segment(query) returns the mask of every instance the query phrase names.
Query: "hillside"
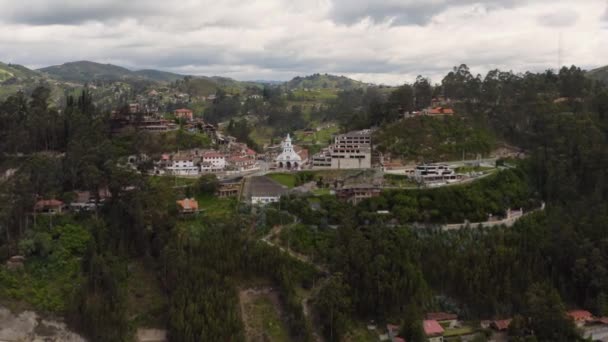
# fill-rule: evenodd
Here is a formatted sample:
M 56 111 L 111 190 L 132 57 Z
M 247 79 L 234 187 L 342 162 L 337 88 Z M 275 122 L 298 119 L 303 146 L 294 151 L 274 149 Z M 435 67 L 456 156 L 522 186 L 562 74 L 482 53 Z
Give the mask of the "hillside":
M 347 90 L 366 87 L 366 84 L 362 82 L 354 80 L 344 76 L 339 76 L 327 74 L 314 74 L 303 77 L 296 77 L 284 84 L 284 86 L 287 90 L 304 89 L 332 89 Z
M 401 120 L 383 127 L 375 133 L 375 140 L 378 150 L 390 153 L 395 157 L 400 157 L 407 161 L 432 162 L 443 160 L 457 160 L 462 158 L 465 152 L 465 158 L 475 159 L 478 155 L 486 156 L 495 148 L 496 140 L 492 133 L 485 129 L 476 127 L 471 123 L 456 117 L 436 118 L 422 116 Z
M 177 80 L 184 79 L 185 75 L 151 69 L 144 69 L 140 70 L 133 72 L 133 73 L 150 80 L 161 82 L 173 82 Z
M 11 80 L 16 81 L 22 79 L 37 78 L 41 76 L 38 72 L 29 69 L 21 65 L 15 64 L 6 64 L 0 62 L 0 82 L 3 82 Z
M 608 66 L 605 66 L 591 70 L 587 72 L 587 76 L 593 79 L 597 80 L 602 81 L 607 84 L 608 84 Z
M 89 82 L 97 80 L 106 81 L 113 81 L 134 79 L 143 79 L 144 77 L 123 67 L 110 64 L 103 64 L 87 61 L 79 61 L 75 62 L 70 62 L 59 65 L 46 67 L 38 70 L 55 79 L 63 81 L 81 83 Z

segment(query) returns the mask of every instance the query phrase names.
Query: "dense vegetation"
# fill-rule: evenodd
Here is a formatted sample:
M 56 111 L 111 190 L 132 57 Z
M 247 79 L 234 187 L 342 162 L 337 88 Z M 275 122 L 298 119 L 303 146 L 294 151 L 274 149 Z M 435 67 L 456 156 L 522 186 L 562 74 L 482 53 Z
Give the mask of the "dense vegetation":
M 445 141 L 454 139 L 454 147 L 439 146 L 437 151 L 457 155 L 461 148 L 483 151 L 492 147 L 494 136 L 527 149 L 529 157 L 514 169 L 505 170 L 472 184 L 431 190 L 389 191 L 354 207 L 333 197 L 287 197 L 274 206 L 252 213 L 245 205 L 230 206 L 225 217 L 204 212 L 189 219 L 179 216 L 174 201 L 187 193 L 203 199 L 218 185 L 216 179 L 204 178 L 185 189 L 120 166 L 126 156 L 155 149 L 138 131 L 119 137 L 110 136 L 107 113 L 100 112 L 87 93 L 68 98 L 61 111 L 50 105 L 50 91 L 42 86 L 29 95 L 17 94 L 0 103 L 0 146 L 2 170 L 14 167 L 16 174 L 0 179 L 0 259 L 20 254 L 28 257 L 23 270 L 0 269 L 0 298 L 27 303 L 37 309 L 65 315 L 71 325 L 95 341 L 128 341 L 137 325 L 129 314 L 129 282 L 137 281 L 129 268 L 134 260 L 142 264 L 162 290 L 162 325 L 175 341 L 240 340 L 245 336 L 237 303 L 239 286 L 256 277 L 268 279 L 280 292 L 285 321 L 293 341 L 310 341 L 312 332 L 302 306 L 302 292 L 311 291 L 320 330 L 332 341 L 342 339 L 356 321 L 371 319 L 401 323 L 407 341 L 418 341 L 421 313 L 432 310 L 454 311 L 466 319 L 515 317 L 510 335 L 523 338 L 533 334 L 538 341 L 575 341 L 578 337 L 573 325 L 564 315 L 567 307 L 585 308 L 600 316 L 608 314 L 608 234 L 607 180 L 608 90 L 589 80 L 575 67 L 554 72 L 519 75 L 494 71 L 483 78 L 473 77 L 463 65 L 446 76 L 440 87 L 432 87 L 424 77 L 387 95 L 375 87 L 341 92 L 324 107 L 309 113 L 319 120 L 338 120 L 345 129 L 378 125 L 395 153 L 428 158 L 421 146 L 410 151 L 398 145 L 393 137 L 411 125 L 397 122 L 401 111 L 426 107 L 434 93 L 449 96 L 463 120 L 412 120 L 412 136 L 425 127 Z M 277 89 L 266 87 L 262 98 L 243 104 L 224 94 L 204 114 L 230 119 L 231 106 L 285 130 L 304 125 L 289 114 L 298 112 Z M 94 194 L 106 187 L 113 196 L 94 212 L 51 217 L 30 214 L 36 199 L 55 197 L 68 200 L 74 190 L 89 190 Z M 411 227 L 414 222 L 440 223 L 484 220 L 488 214 L 500 215 L 510 207 L 535 208 L 543 199 L 548 209 L 527 216 L 510 228 L 472 228 L 449 232 Z M 287 226 L 278 238 L 323 267 L 315 268 L 258 239 L 277 224 Z M 207 143 L 181 132 L 162 143 L 182 146 Z M 236 119 L 229 129 L 245 139 L 251 127 Z M 316 180 L 303 173 L 299 181 Z

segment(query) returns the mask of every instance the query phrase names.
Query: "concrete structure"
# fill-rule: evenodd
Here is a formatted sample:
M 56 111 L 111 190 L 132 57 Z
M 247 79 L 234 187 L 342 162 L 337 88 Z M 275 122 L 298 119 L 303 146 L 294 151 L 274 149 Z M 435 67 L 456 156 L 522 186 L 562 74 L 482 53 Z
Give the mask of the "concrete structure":
M 241 189 L 241 181 L 237 181 L 239 182 L 230 182 L 220 183 L 217 190 L 216 191 L 216 195 L 220 198 L 238 197 L 240 193 Z
M 381 189 L 375 186 L 367 184 L 360 184 L 356 185 L 348 185 L 336 190 L 336 196 L 354 205 L 357 204 L 365 199 L 379 196 L 381 193 Z
M 257 177 L 252 177 L 248 179 L 248 194 L 249 200 L 252 205 L 265 205 L 269 203 L 278 202 L 281 196 L 285 195 L 287 192 L 286 188 L 268 177 L 262 176 Z
M 312 158 L 313 168 L 320 169 L 326 168 L 337 169 L 362 169 L 371 168 L 371 153 L 372 149 L 371 142 L 371 136 L 372 130 L 367 130 L 355 131 L 339 135 L 334 138 L 334 143 L 330 146 L 317 154 Z
M 204 163 L 208 163 L 210 166 L 210 170 L 213 171 L 219 171 L 223 170 L 226 166 L 226 159 L 224 155 L 216 152 L 211 151 L 202 154 L 202 162 Z
M 419 165 L 415 168 L 414 173 L 414 179 L 419 182 L 424 184 L 447 183 L 455 182 L 458 180 L 458 176 L 452 168 L 447 165 L 443 164 L 427 164 L 423 165 Z
M 167 160 L 165 169 L 170 173 L 176 175 L 189 176 L 196 175 L 200 174 L 200 167 L 195 164 L 194 158 L 192 155 L 180 154 L 176 154 L 169 159 L 171 160 Z
M 295 152 L 289 133 L 282 144 L 282 151 L 275 159 L 275 166 L 279 169 L 296 170 L 300 170 L 305 162 L 298 153 Z

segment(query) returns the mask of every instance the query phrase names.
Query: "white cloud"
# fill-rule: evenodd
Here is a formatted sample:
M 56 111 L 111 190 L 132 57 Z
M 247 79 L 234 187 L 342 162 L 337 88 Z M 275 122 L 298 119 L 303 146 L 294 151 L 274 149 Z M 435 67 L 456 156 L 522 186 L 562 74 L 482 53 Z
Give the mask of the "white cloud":
M 365 81 L 393 84 L 414 80 L 418 74 L 429 76 L 435 83 L 456 64 L 465 63 L 475 72 L 483 73 L 493 68 L 521 71 L 538 71 L 556 67 L 559 29 L 563 37 L 563 63 L 588 67 L 603 66 L 608 49 L 608 33 L 601 18 L 606 9 L 606 0 L 571 1 L 567 0 L 502 1 L 446 0 L 419 1 L 405 0 L 383 2 L 381 6 L 372 0 L 314 0 L 303 2 L 284 0 L 249 1 L 209 1 L 183 0 L 179 2 L 103 0 L 86 1 L 66 0 L 29 0 L 25 9 L 22 1 L 0 0 L 0 61 L 24 64 L 37 67 L 84 59 L 117 64 L 133 68 L 152 68 L 192 74 L 228 76 L 239 79 L 288 79 L 294 76 L 319 72 L 344 74 Z

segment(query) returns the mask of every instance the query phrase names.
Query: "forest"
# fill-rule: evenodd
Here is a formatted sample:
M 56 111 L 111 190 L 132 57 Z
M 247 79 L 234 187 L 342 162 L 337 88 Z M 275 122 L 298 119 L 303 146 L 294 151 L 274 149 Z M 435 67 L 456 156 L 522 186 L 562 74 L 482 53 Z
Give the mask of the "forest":
M 160 285 L 163 299 L 159 316 L 172 341 L 243 341 L 244 331 L 238 306 L 238 289 L 245 279 L 264 277 L 279 289 L 290 336 L 295 341 L 312 341 L 314 328 L 302 309 L 301 294 L 323 279 L 323 285 L 313 303 L 317 323 L 328 340 L 341 341 L 357 321 L 398 322 L 407 341 L 420 341 L 420 323 L 424 312 L 439 310 L 455 312 L 467 319 L 514 317 L 515 325 L 509 332 L 513 340 L 568 341 L 583 339 L 564 313 L 567 308 L 584 308 L 599 316 L 608 316 L 608 177 L 608 89 L 586 78 L 576 66 L 555 72 L 516 74 L 491 70 L 485 77 L 473 76 L 465 65 L 455 68 L 436 87 L 422 77 L 385 95 L 373 88 L 343 91 L 325 106 L 314 110 L 310 115 L 340 122 L 345 129 L 379 126 L 387 135 L 399 135 L 399 110 L 424 108 L 437 93 L 450 97 L 465 123 L 447 122 L 432 129 L 452 131 L 457 138 L 472 129 L 481 133 L 473 140 L 460 140 L 456 144 L 472 144 L 482 151 L 492 147 L 496 138 L 527 150 L 528 157 L 514 167 L 472 184 L 441 189 L 388 191 L 355 207 L 329 196 L 318 197 L 318 207 L 310 206 L 306 197 L 284 197 L 279 204 L 254 213 L 244 205 L 236 206 L 228 217 L 216 218 L 205 215 L 190 221 L 179 216 L 174 202 L 184 194 L 167 184 L 119 164 L 124 157 L 155 146 L 141 143 L 140 132 L 117 139 L 109 133 L 108 114 L 100 111 L 86 91 L 77 98 L 69 97 L 63 109 L 49 105 L 47 89 L 40 87 L 29 97 L 19 93 L 0 103 L 0 148 L 2 169 L 16 168 L 15 174 L 0 182 L 0 262 L 16 254 L 28 257 L 21 273 L 0 268 L 0 300 L 24 302 L 37 310 L 65 316 L 70 325 L 93 341 L 131 341 L 138 322 L 133 321 L 128 303 L 132 261 L 140 261 Z M 88 190 L 95 194 L 106 187 L 112 196 L 94 212 L 50 217 L 29 214 L 38 197 L 68 199 L 75 190 Z M 510 228 L 466 229 L 451 232 L 414 228 L 414 223 L 449 223 L 484 220 L 488 214 L 501 215 L 508 208 L 535 208 L 543 200 L 547 209 L 525 217 Z M 294 236 L 294 246 L 306 254 L 312 251 L 328 272 L 323 272 L 260 241 L 260 237 L 277 225 L 295 221 L 301 225 Z M 269 88 L 260 103 L 270 122 L 288 131 L 301 125 L 278 107 L 287 106 L 278 90 Z M 220 97 L 208 114 L 220 122 L 234 110 L 221 107 L 231 97 Z M 416 154 L 394 144 L 390 148 L 409 157 Z M 390 210 L 390 219 L 376 216 L 378 210 Z M 235 121 L 230 129 L 248 131 Z M 183 137 L 177 140 L 186 145 L 192 143 Z M 202 186 L 187 191 L 205 191 Z

